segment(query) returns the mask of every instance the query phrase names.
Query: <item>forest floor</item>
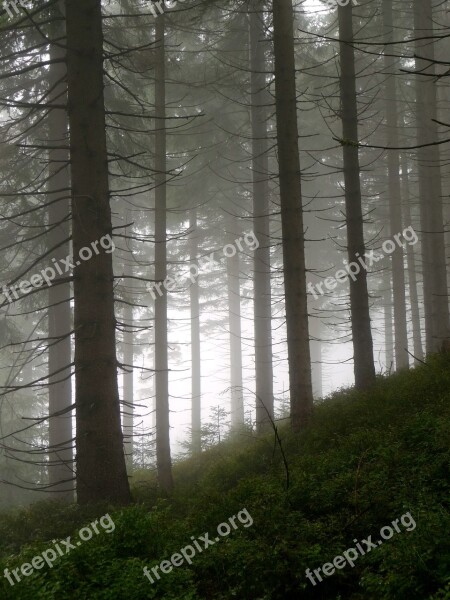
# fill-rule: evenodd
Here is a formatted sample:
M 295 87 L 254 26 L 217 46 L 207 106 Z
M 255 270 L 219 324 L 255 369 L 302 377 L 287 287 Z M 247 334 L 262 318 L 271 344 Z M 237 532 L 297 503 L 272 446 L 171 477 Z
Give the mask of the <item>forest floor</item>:
M 367 394 L 345 389 L 318 403 L 310 430 L 296 437 L 286 425 L 278 427 L 289 476 L 273 432 L 258 439 L 249 434 L 217 446 L 198 457 L 178 462 L 174 468 L 176 490 L 170 499 L 159 498 L 153 472 L 137 472 L 132 481 L 136 504 L 124 509 L 105 506 L 78 507 L 46 502 L 0 514 L 0 598 L 24 600 L 137 600 L 153 598 L 171 600 L 237 600 L 343 599 L 442 600 L 450 598 L 449 494 L 450 386 L 450 355 L 432 357 L 422 366 L 409 372 L 381 378 Z

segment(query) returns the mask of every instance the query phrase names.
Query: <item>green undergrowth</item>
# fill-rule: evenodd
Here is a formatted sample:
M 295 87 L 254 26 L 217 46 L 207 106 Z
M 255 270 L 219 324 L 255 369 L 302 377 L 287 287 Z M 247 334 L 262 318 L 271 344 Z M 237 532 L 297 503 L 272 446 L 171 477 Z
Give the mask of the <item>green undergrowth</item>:
M 159 498 L 153 472 L 138 472 L 132 480 L 136 504 L 120 511 L 109 506 L 81 508 L 46 502 L 0 515 L 0 570 L 16 568 L 52 546 L 52 539 L 77 538 L 77 530 L 108 512 L 114 521 L 116 530 L 109 534 L 103 531 L 56 561 L 52 569 L 45 567 L 11 586 L 5 578 L 0 579 L 0 598 L 24 600 L 135 600 L 148 599 L 185 600 L 288 600 L 296 598 L 338 600 L 445 600 L 450 598 L 449 576 L 449 443 L 450 355 L 433 357 L 421 368 L 380 379 L 372 390 L 363 394 L 352 389 L 340 391 L 317 405 L 310 429 L 296 437 L 283 425 L 279 431 L 288 466 L 288 474 L 272 433 L 258 439 L 247 434 L 175 465 L 176 493 L 169 499 Z M 219 542 L 193 557 L 192 565 L 179 566 L 153 583 L 143 576 L 143 567 L 154 567 L 206 532 L 214 539 L 217 526 L 245 508 L 254 520 L 250 527 L 240 526 Z M 417 526 L 411 531 L 402 530 L 370 552 L 313 586 L 305 576 L 305 569 L 316 569 L 370 535 L 378 541 L 380 529 L 409 512 Z

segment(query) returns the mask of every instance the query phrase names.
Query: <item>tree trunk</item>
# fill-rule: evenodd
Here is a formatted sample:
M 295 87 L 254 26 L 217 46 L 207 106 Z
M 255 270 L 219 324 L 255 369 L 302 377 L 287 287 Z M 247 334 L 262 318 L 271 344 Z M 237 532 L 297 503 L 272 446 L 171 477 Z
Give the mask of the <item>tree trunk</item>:
M 407 244 L 407 251 L 408 277 L 408 283 L 410 300 L 415 364 L 419 365 L 424 358 L 421 331 L 420 315 L 418 295 L 418 288 L 415 253 L 413 245 Z M 409 178 L 406 153 L 403 153 L 401 162 L 402 168 L 402 193 L 403 199 L 404 221 L 408 226 L 412 225 L 412 219 L 410 203 Z
M 388 269 L 384 274 L 383 279 L 384 290 L 383 291 L 384 324 L 385 344 L 385 354 L 386 368 L 389 375 L 392 371 L 394 366 L 394 354 L 393 350 L 394 348 L 393 325 L 392 294 L 391 273 Z
M 156 186 L 155 193 L 155 279 L 159 282 L 164 281 L 167 275 L 166 211 L 166 152 L 165 95 L 165 17 L 164 13 L 156 17 L 155 36 L 156 40 L 155 59 L 155 153 Z M 156 406 L 156 450 L 158 481 L 163 492 L 169 494 L 173 488 L 172 467 L 170 443 L 169 395 L 168 368 L 167 291 L 162 284 L 161 294 L 156 294 L 155 307 L 155 384 Z
M 360 170 L 358 150 L 358 122 L 356 92 L 355 61 L 353 43 L 352 4 L 338 7 L 340 60 L 341 75 L 340 79 L 344 174 L 347 234 L 348 263 L 358 263 L 358 257 L 364 257 L 365 251 L 360 181 Z M 375 373 L 367 281 L 367 271 L 361 267 L 359 273 L 350 279 L 350 294 L 351 320 L 354 354 L 354 370 L 356 388 L 364 389 L 375 383 Z
M 231 398 L 231 428 L 234 432 L 243 427 L 244 423 L 243 382 L 242 376 L 241 315 L 240 284 L 240 261 L 238 252 L 234 242 L 238 238 L 237 229 L 236 218 L 233 218 L 228 221 L 227 241 L 236 251 L 234 255 L 227 258 L 227 276 L 229 319 L 230 349 L 230 376 Z
M 74 302 L 77 451 L 77 497 L 80 504 L 100 502 L 127 503 L 131 500 L 125 464 L 120 418 L 120 408 L 117 379 L 112 253 L 101 252 L 88 260 L 78 261 L 79 252 L 104 236 L 112 234 L 109 194 L 103 87 L 103 45 L 101 4 L 99 0 L 66 0 L 67 32 L 67 65 L 72 187 L 72 226 L 74 259 L 77 263 L 74 270 Z
M 312 367 L 312 383 L 314 398 L 323 398 L 323 378 L 322 355 L 322 342 L 320 338 L 321 334 L 321 320 L 317 317 L 314 316 L 310 318 L 310 326 L 311 338 L 310 343 Z
M 200 343 L 200 317 L 199 284 L 197 277 L 195 281 L 190 283 L 190 300 L 191 322 L 191 383 L 192 405 L 191 421 L 192 453 L 197 454 L 201 452 L 201 366 Z M 190 243 L 190 264 L 198 266 L 198 236 L 197 211 L 194 207 L 190 212 L 190 228 L 191 232 Z
M 294 47 L 293 38 L 293 12 L 291 0 L 273 0 L 273 22 L 277 135 L 282 233 L 288 355 L 291 414 L 292 429 L 297 432 L 309 422 L 313 405 L 309 340 L 304 237 L 300 166 L 298 140 Z
M 394 251 L 391 255 L 394 310 L 395 358 L 396 370 L 409 368 L 406 306 L 404 260 L 403 247 L 396 244 Z M 395 74 L 395 59 L 392 55 L 396 53 L 392 45 L 393 39 L 393 0 L 383 0 L 384 40 L 389 45 L 385 47 L 384 63 L 386 82 L 385 86 L 386 98 L 386 112 L 387 146 L 393 148 L 399 148 L 397 92 Z M 400 187 L 400 158 L 398 150 L 387 150 L 388 172 L 389 218 L 391 240 L 394 235 L 402 232 L 401 192 Z
M 74 472 L 72 420 L 71 360 L 71 330 L 70 283 L 59 284 L 58 280 L 66 277 L 58 275 L 48 291 L 49 304 L 48 321 L 49 340 L 48 359 L 49 385 L 49 415 L 58 415 L 49 418 L 49 484 L 56 497 L 72 503 L 74 497 Z M 52 257 L 58 261 L 70 255 L 70 182 L 68 149 L 50 149 L 49 154 L 49 180 L 48 185 L 49 201 L 57 201 L 49 207 L 49 226 L 59 225 L 48 233 L 48 246 L 56 249 L 52 251 Z M 68 125 L 67 116 L 64 110 L 53 108 L 49 114 L 49 146 L 66 146 L 68 142 Z M 67 100 L 66 78 L 66 68 L 64 63 L 55 63 L 50 66 L 49 87 L 52 91 L 48 101 L 60 104 Z M 51 43 L 49 56 L 52 60 L 65 59 L 65 50 Z M 52 26 L 52 37 L 58 39 L 64 37 L 64 27 L 59 19 Z M 62 15 L 57 3 L 54 13 L 55 18 Z
M 422 237 L 422 263 L 424 283 L 424 295 L 426 346 L 427 353 L 438 351 L 445 340 L 450 340 L 450 332 L 445 251 L 440 155 L 439 145 L 432 145 L 418 149 L 420 206 Z M 415 53 L 422 58 L 416 58 L 416 101 L 417 141 L 419 145 L 436 143 L 439 139 L 436 122 L 437 114 L 435 67 L 433 63 L 434 57 L 434 42 L 429 40 L 433 35 L 433 24 L 432 5 L 430 0 L 414 0 L 414 18 L 415 38 L 427 38 L 415 40 Z
M 267 130 L 268 108 L 271 103 L 266 86 L 266 66 L 265 53 L 266 45 L 263 13 L 257 11 L 257 6 L 254 2 L 250 14 L 251 111 L 252 133 L 253 205 L 253 231 L 259 243 L 254 255 L 254 326 L 255 348 L 256 410 L 256 424 L 257 430 L 265 429 L 274 415 L 273 381 L 271 314 L 270 230 L 269 214 L 268 161 L 268 147 Z
M 125 366 L 123 376 L 123 428 L 125 455 L 128 475 L 132 475 L 133 467 L 134 424 L 134 372 L 133 368 L 134 360 L 134 331 L 133 326 L 134 322 L 133 307 L 131 304 L 134 301 L 131 295 L 126 295 L 125 300 L 130 303 L 124 305 L 123 316 L 123 361 Z M 128 261 L 125 263 L 124 274 L 128 277 L 132 275 L 132 268 Z M 125 278 L 124 285 L 130 285 L 130 279 Z

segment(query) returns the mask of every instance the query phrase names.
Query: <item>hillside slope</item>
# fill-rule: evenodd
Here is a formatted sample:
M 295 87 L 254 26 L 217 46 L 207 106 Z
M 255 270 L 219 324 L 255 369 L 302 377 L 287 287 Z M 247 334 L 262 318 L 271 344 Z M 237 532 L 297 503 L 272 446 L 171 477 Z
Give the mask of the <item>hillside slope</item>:
M 172 600 L 238 600 L 343 599 L 442 600 L 450 598 L 449 498 L 450 382 L 450 355 L 431 358 L 427 364 L 413 371 L 379 379 L 376 387 L 365 395 L 350 389 L 333 395 L 317 407 L 310 431 L 295 438 L 286 427 L 280 427 L 280 435 L 288 466 L 288 475 L 273 434 L 259 440 L 249 437 L 220 445 L 197 459 L 180 462 L 175 469 L 177 489 L 173 499 L 157 498 L 152 474 L 140 474 L 134 490 L 139 504 L 122 510 L 101 507 L 79 508 L 47 503 L 0 516 L 0 569 L 17 569 L 56 544 L 51 541 L 72 536 L 73 550 L 25 576 L 11 585 L 6 577 L 0 579 L 0 598 L 24 600 L 139 600 L 153 598 Z M 114 524 L 77 546 L 77 529 L 108 513 Z M 161 562 L 167 559 L 179 564 L 182 548 L 185 556 L 181 566 Z M 150 577 L 144 576 L 143 568 L 147 566 Z M 213 543 L 205 542 L 206 531 Z

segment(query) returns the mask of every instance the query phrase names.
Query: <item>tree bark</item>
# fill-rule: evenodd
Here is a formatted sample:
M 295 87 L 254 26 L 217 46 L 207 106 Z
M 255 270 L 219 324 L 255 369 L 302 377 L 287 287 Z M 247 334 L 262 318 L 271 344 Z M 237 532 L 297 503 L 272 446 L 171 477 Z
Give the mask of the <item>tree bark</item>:
M 385 74 L 386 112 L 387 146 L 391 148 L 399 148 L 397 90 L 395 76 L 395 59 L 392 55 L 396 53 L 393 44 L 393 0 L 383 0 L 384 39 L 386 43 L 384 59 Z M 404 260 L 403 247 L 396 244 L 395 249 L 391 256 L 394 317 L 395 353 L 396 370 L 409 368 L 406 308 Z M 390 236 L 403 232 L 402 219 L 400 181 L 400 156 L 398 150 L 387 150 L 388 174 L 389 212 Z
M 274 413 L 273 382 L 271 312 L 270 227 L 269 215 L 268 158 L 268 146 L 267 129 L 268 109 L 271 103 L 267 89 L 265 52 L 266 46 L 263 12 L 257 11 L 257 4 L 253 2 L 250 14 L 250 47 L 251 93 L 253 196 L 253 231 L 260 245 L 254 252 L 254 312 L 256 407 L 256 426 L 259 431 L 269 426 Z
M 383 295 L 384 321 L 385 347 L 385 354 L 386 368 L 389 374 L 392 372 L 394 365 L 394 342 L 393 311 L 391 275 L 390 270 L 386 270 L 383 277 L 384 292 Z
M 321 334 L 321 320 L 317 317 L 314 316 L 310 318 L 310 326 L 311 338 L 310 343 L 312 367 L 312 383 L 314 398 L 323 398 L 323 378 L 322 355 L 322 342 L 320 338 Z
M 165 104 L 166 100 L 165 79 L 165 13 L 156 17 L 155 34 L 156 41 L 155 58 L 155 157 L 156 183 L 155 194 L 155 278 L 157 282 L 164 281 L 167 275 L 166 208 L 166 117 Z M 167 291 L 164 285 L 161 285 L 161 295 L 157 293 L 155 303 L 155 384 L 156 406 L 156 449 L 158 480 L 160 486 L 164 493 L 169 494 L 173 488 L 172 465 L 170 443 L 169 391 L 168 370 Z
M 291 0 L 273 0 L 273 23 L 277 135 L 283 251 L 286 316 L 291 414 L 291 426 L 296 433 L 309 422 L 313 407 L 306 285 L 305 250 L 303 218 L 297 116 L 294 45 L 293 40 L 293 12 Z
M 236 254 L 227 258 L 227 275 L 228 297 L 229 321 L 230 349 L 230 376 L 231 410 L 231 428 L 234 433 L 244 426 L 243 382 L 242 375 L 242 351 L 241 312 L 240 283 L 240 262 L 239 255 L 236 248 Z M 237 234 L 237 219 L 234 217 L 229 220 L 228 225 L 227 237 L 229 246 L 235 247 L 235 240 L 239 237 Z
M 422 363 L 424 357 L 423 350 L 421 331 L 420 313 L 418 295 L 418 287 L 415 252 L 413 246 L 408 243 L 407 248 L 408 280 L 408 284 L 410 300 L 413 337 L 413 342 L 415 362 L 416 366 Z M 406 153 L 403 153 L 401 162 L 402 168 L 402 193 L 404 216 L 404 222 L 409 225 L 413 225 L 410 203 L 409 178 Z
M 355 61 L 353 43 L 352 4 L 338 7 L 339 30 L 340 66 L 341 71 L 340 82 L 342 127 L 343 133 L 343 153 L 347 238 L 348 262 L 358 264 L 358 258 L 365 256 L 365 249 L 360 180 L 360 168 L 358 150 L 358 122 L 356 92 Z M 354 278 L 350 278 L 350 298 L 352 335 L 353 339 L 355 384 L 358 389 L 364 389 L 375 383 L 375 373 L 367 281 L 367 271 L 363 267 Z
M 442 195 L 440 149 L 436 144 L 418 149 L 417 154 L 419 165 L 419 183 L 422 243 L 422 265 L 423 271 L 426 344 L 427 353 L 439 351 L 445 340 L 450 340 L 450 326 L 448 300 Z M 415 43 L 416 63 L 416 101 L 417 141 L 418 145 L 434 143 L 439 139 L 436 121 L 437 113 L 435 67 L 433 61 L 435 57 L 434 44 L 429 38 L 434 35 L 432 5 L 430 0 L 414 0 L 414 34 L 417 39 Z
M 191 336 L 191 384 L 192 406 L 191 419 L 192 453 L 197 454 L 201 452 L 201 367 L 200 342 L 200 313 L 199 290 L 200 292 L 198 277 L 190 285 Z M 198 235 L 197 212 L 196 207 L 190 210 L 190 228 L 191 232 L 190 243 L 190 264 L 198 267 Z
M 49 387 L 49 415 L 58 415 L 49 418 L 49 484 L 56 497 L 72 503 L 74 496 L 74 470 L 72 421 L 71 356 L 71 330 L 70 283 L 58 283 L 63 276 L 58 275 L 48 292 L 49 305 L 48 320 L 49 342 L 48 357 Z M 50 149 L 49 154 L 49 180 L 48 185 L 49 201 L 57 201 L 50 205 L 48 218 L 49 226 L 60 224 L 48 233 L 48 246 L 55 249 L 51 255 L 58 261 L 70 255 L 70 182 L 68 149 Z M 64 146 L 68 144 L 68 122 L 65 110 L 54 108 L 49 112 L 49 146 Z M 65 63 L 55 63 L 51 65 L 49 74 L 50 102 L 61 104 L 67 101 L 66 70 Z M 65 59 L 66 54 L 63 48 L 50 44 L 50 56 L 52 60 Z M 52 38 L 57 39 L 65 37 L 61 19 L 52 24 Z M 61 18 L 60 4 L 56 4 L 53 16 Z
M 80 504 L 108 501 L 125 505 L 131 500 L 124 458 L 117 376 L 112 254 L 101 252 L 88 260 L 79 261 L 74 270 L 75 379 L 76 383 L 77 499 Z M 72 191 L 72 224 L 74 260 L 78 261 L 79 251 L 112 232 L 109 193 L 103 86 L 103 46 L 101 0 L 66 0 L 67 36 L 67 65 Z
M 126 295 L 125 300 L 130 303 L 124 305 L 123 316 L 123 361 L 125 365 L 123 375 L 123 428 L 125 455 L 128 476 L 131 476 L 133 469 L 134 435 L 134 372 L 133 368 L 134 360 L 134 331 L 133 327 L 134 321 L 133 306 L 130 304 L 133 302 L 131 295 Z M 124 274 L 128 277 L 132 275 L 132 266 L 127 262 L 125 263 Z M 125 278 L 125 285 L 129 285 L 129 279 Z

